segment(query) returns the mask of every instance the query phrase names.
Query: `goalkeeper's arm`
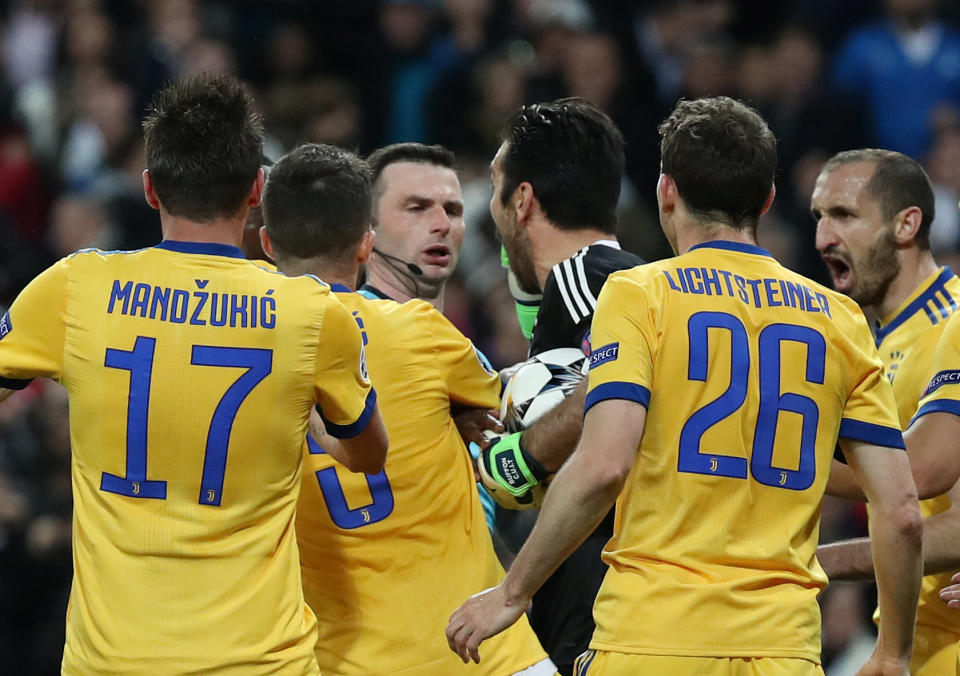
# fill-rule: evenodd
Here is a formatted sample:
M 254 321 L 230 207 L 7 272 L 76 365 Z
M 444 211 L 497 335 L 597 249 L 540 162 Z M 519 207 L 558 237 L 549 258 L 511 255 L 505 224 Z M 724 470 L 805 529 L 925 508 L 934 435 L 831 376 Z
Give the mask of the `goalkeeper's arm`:
M 525 497 L 535 487 L 558 470 L 574 451 L 582 429 L 583 413 L 587 384 L 585 378 L 563 401 L 524 431 L 502 437 L 482 452 L 480 461 L 483 466 L 481 480 L 501 506 L 512 508 L 518 508 L 512 500 L 502 501 L 498 498 L 505 492 L 522 505 L 537 506 Z

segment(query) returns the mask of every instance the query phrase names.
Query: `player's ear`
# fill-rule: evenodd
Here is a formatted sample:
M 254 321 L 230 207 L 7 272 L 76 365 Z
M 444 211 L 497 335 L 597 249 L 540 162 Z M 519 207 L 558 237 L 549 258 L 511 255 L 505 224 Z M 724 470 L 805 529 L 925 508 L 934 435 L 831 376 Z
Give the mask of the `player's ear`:
M 276 261 L 271 238 L 269 236 L 266 226 L 261 226 L 259 230 L 259 236 L 261 245 L 263 250 L 272 261 Z
M 923 221 L 923 214 L 919 207 L 912 206 L 903 210 L 896 215 L 894 221 L 893 233 L 895 239 L 898 244 L 908 244 L 914 241 Z
M 252 208 L 256 207 L 260 204 L 265 183 L 265 173 L 262 167 L 258 171 L 256 178 L 255 178 L 248 197 L 248 206 Z
M 536 200 L 532 185 L 528 182 L 523 182 L 519 184 L 511 198 L 511 203 L 515 209 L 518 222 L 524 222 L 528 220 L 533 210 Z
M 363 265 L 369 258 L 373 249 L 375 241 L 375 233 L 372 229 L 365 232 L 358 243 L 355 256 L 358 264 Z
M 771 207 L 775 197 L 776 191 L 775 185 L 772 185 L 769 193 L 767 197 L 761 210 L 760 215 L 765 214 Z
M 661 211 L 669 213 L 675 210 L 679 195 L 675 182 L 669 175 L 661 173 L 657 185 L 657 200 Z
M 156 210 L 160 210 L 160 203 L 153 186 L 152 179 L 149 173 L 149 170 L 145 169 L 142 173 L 142 182 L 145 199 L 149 206 Z

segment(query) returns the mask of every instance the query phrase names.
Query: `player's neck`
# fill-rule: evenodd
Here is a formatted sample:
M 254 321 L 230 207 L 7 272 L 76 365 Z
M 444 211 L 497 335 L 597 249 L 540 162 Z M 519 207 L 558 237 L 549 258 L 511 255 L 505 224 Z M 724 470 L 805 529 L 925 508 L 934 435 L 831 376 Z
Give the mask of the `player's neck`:
M 752 228 L 736 229 L 723 224 L 713 224 L 692 223 L 677 225 L 677 250 L 681 255 L 697 245 L 717 241 L 724 241 L 735 242 L 757 246 L 755 232 Z
M 419 298 L 428 302 L 441 312 L 443 312 L 444 285 L 440 286 L 435 296 L 429 297 L 427 294 L 433 291 L 435 287 L 416 280 L 411 273 L 405 274 L 387 265 L 372 260 L 367 263 L 366 270 L 366 283 L 374 287 L 390 298 L 402 303 L 415 298 Z
M 555 265 L 577 254 L 581 249 L 602 240 L 617 241 L 616 235 L 595 229 L 562 230 L 552 226 L 543 229 L 537 241 L 533 243 L 535 272 L 541 289 L 543 289 L 550 272 Z
M 161 214 L 161 225 L 162 235 L 164 240 L 201 243 L 214 243 L 240 247 L 243 236 L 243 228 L 246 212 L 240 215 L 227 218 L 221 218 L 203 222 L 199 222 L 168 214 Z
M 345 286 L 352 291 L 356 291 L 356 285 L 359 269 L 355 266 L 350 269 L 332 265 L 320 258 L 298 259 L 285 259 L 279 258 L 277 262 L 278 270 L 284 274 L 291 277 L 309 274 L 319 278 L 329 285 L 338 285 Z
M 900 270 L 889 286 L 883 300 L 876 306 L 871 308 L 872 314 L 882 321 L 888 317 L 931 276 L 936 273 L 938 267 L 930 251 L 912 248 L 898 253 Z

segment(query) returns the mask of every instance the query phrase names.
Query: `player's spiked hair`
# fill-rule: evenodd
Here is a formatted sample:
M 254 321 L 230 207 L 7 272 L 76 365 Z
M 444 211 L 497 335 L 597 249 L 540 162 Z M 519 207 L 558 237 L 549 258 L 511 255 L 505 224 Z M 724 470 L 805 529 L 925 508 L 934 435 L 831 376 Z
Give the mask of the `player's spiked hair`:
M 525 105 L 513 114 L 502 131 L 500 139 L 508 145 L 503 159 L 503 181 L 501 200 L 505 206 L 521 182 L 529 182 L 547 218 L 557 228 L 571 230 L 594 228 L 611 233 L 616 231 L 618 204 L 624 167 L 624 141 L 621 133 L 609 116 L 589 103 L 578 98 L 567 98 L 548 103 Z
M 868 148 L 844 151 L 836 154 L 825 163 L 821 173 L 829 173 L 846 164 L 865 162 L 875 164 L 874 174 L 865 187 L 868 195 L 880 205 L 883 218 L 888 222 L 900 211 L 913 206 L 918 207 L 922 213 L 921 223 L 914 240 L 921 249 L 929 249 L 930 226 L 935 216 L 935 199 L 930 179 L 920 164 L 909 156 L 891 150 Z
M 263 206 L 264 222 L 277 254 L 300 259 L 341 255 L 358 242 L 371 225 L 371 180 L 368 165 L 349 151 L 323 144 L 303 144 L 281 157 L 271 169 L 264 193 Z
M 670 115 L 659 127 L 661 139 L 661 171 L 672 178 L 687 208 L 695 215 L 704 219 L 720 221 L 738 229 L 755 227 L 773 185 L 777 164 L 777 148 L 776 139 L 761 116 L 747 105 L 725 96 L 692 100 L 681 100 Z
M 236 79 L 227 76 L 203 74 L 177 80 L 156 94 L 143 121 L 147 166 L 157 195 L 165 210 L 172 215 L 203 221 L 236 214 L 244 205 L 259 170 L 262 156 L 263 124 L 250 96 Z

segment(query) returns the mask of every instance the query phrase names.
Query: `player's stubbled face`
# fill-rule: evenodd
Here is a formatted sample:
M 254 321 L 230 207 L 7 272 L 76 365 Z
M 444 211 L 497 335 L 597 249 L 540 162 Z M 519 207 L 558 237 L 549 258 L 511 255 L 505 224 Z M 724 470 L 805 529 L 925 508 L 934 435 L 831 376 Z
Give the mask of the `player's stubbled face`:
M 425 163 L 397 162 L 385 167 L 378 181 L 383 191 L 376 203 L 376 217 L 377 227 L 376 246 L 387 253 L 417 265 L 423 270 L 425 280 L 444 282 L 454 271 L 464 239 L 463 202 L 459 180 L 453 169 Z
M 817 224 L 816 246 L 829 271 L 835 289 L 849 296 L 861 306 L 873 306 L 881 302 L 890 284 L 899 272 L 896 243 L 891 229 L 884 220 L 880 204 L 866 190 L 874 171 L 874 163 L 858 162 L 840 166 L 828 173 L 823 173 L 818 177 L 811 201 L 811 212 Z
M 494 188 L 490 203 L 490 211 L 495 223 L 498 236 L 506 249 L 511 268 L 521 289 L 526 293 L 537 294 L 542 293 L 536 274 L 533 259 L 532 247 L 526 230 L 517 224 L 516 213 L 509 201 L 505 206 L 502 201 L 503 173 L 502 165 L 507 146 L 505 142 L 499 149 L 491 165 L 491 181 Z

